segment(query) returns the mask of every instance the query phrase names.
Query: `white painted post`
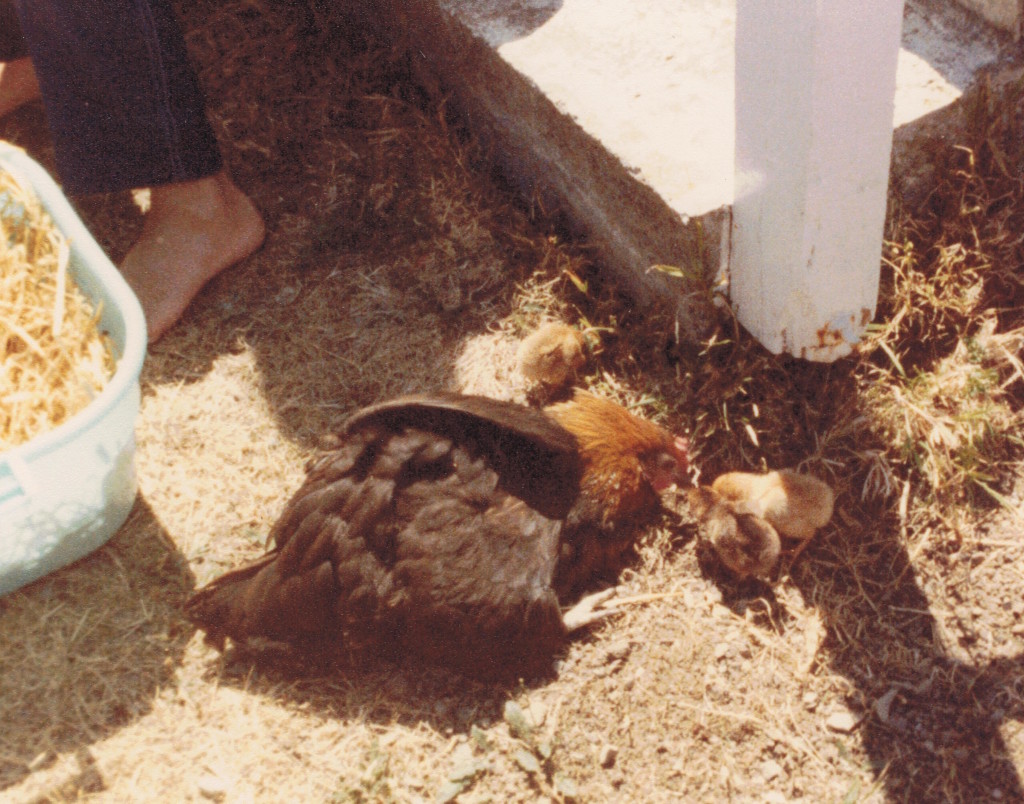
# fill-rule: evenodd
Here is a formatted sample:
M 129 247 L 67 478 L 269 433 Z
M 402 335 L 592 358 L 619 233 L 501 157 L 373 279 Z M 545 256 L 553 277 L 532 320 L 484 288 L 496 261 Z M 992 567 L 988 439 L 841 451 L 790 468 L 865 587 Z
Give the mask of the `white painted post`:
M 891 145 L 896 71 L 904 0 L 737 0 L 736 63 L 736 182 L 730 262 L 730 297 L 740 323 L 773 353 L 786 352 L 809 360 L 830 361 L 848 354 L 875 313 Z

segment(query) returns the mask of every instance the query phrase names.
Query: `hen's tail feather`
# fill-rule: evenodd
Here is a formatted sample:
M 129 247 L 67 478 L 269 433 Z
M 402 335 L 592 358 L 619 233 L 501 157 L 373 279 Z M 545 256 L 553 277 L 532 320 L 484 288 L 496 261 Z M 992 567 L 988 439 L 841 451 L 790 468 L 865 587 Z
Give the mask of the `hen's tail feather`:
M 197 626 L 207 631 L 207 640 L 223 644 L 224 636 L 236 636 L 232 627 L 245 615 L 241 609 L 245 606 L 250 586 L 260 573 L 277 559 L 277 552 L 269 552 L 256 560 L 222 574 L 205 586 L 195 591 L 185 602 L 184 613 Z
M 262 637 L 278 641 L 293 642 L 321 635 L 330 630 L 334 619 L 338 593 L 333 567 L 329 560 L 323 560 L 302 572 L 282 575 L 279 551 L 271 551 L 253 562 L 226 573 L 192 595 L 186 602 L 184 609 L 188 618 L 207 632 L 207 641 L 222 647 L 226 636 L 242 643 L 251 637 Z

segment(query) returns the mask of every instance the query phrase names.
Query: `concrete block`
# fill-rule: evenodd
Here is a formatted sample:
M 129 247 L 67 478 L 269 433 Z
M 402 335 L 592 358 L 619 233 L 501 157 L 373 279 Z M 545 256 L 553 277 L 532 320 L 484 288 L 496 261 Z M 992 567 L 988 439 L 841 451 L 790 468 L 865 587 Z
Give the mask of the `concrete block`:
M 686 91 L 672 80 L 686 71 L 670 63 L 681 53 L 664 17 L 648 18 L 631 3 L 570 0 L 558 7 L 556 29 L 549 4 L 519 0 L 499 5 L 500 19 L 494 22 L 483 3 L 458 8 L 432 0 L 386 0 L 366 10 L 405 41 L 417 60 L 421 80 L 446 94 L 508 180 L 526 196 L 563 213 L 566 224 L 592 245 L 601 265 L 641 307 L 660 299 L 675 306 L 683 335 L 693 340 L 707 331 L 713 315 L 705 287 L 650 270 L 654 264 L 699 267 L 714 276 L 722 257 L 722 238 L 727 236 L 732 182 L 731 80 L 725 78 L 723 93 Z M 700 72 L 717 83 L 732 73 L 730 49 L 711 51 L 715 61 Z M 704 128 L 712 140 L 704 147 L 693 143 L 694 131 Z M 586 18 L 600 9 L 609 15 L 600 25 Z M 611 40 L 622 39 L 612 52 Z
M 526 196 L 563 213 L 568 226 L 588 240 L 601 267 L 641 306 L 659 299 L 675 306 L 683 337 L 698 338 L 714 318 L 705 286 L 650 271 L 653 264 L 667 264 L 726 278 L 734 185 L 735 99 L 734 76 L 735 0 L 437 0 L 350 0 L 363 22 L 384 27 L 411 52 L 422 83 L 450 97 L 451 105 L 486 146 L 495 165 Z M 892 182 L 909 197 L 924 198 L 929 182 L 928 158 L 916 144 L 915 125 L 958 100 L 982 68 L 1012 58 L 1014 43 L 948 0 L 907 0 L 897 74 Z M 925 125 L 925 139 L 938 135 L 934 126 Z

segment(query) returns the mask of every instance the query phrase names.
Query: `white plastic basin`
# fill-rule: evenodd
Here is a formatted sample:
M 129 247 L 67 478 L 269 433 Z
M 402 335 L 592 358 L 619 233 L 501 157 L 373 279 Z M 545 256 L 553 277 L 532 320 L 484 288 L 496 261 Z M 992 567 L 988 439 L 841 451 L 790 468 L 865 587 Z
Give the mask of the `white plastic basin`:
M 0 595 L 6 594 L 86 555 L 103 545 L 126 520 L 138 491 L 134 466 L 135 441 L 134 432 L 140 404 L 139 377 L 146 349 L 146 327 L 139 303 L 119 272 L 88 231 L 55 182 L 41 166 L 16 147 L 0 141 L 0 168 L 14 176 L 22 186 L 33 190 L 58 227 L 70 241 L 70 272 L 85 295 L 94 303 L 102 301 L 101 328 L 110 334 L 117 362 L 115 374 L 99 395 L 84 409 L 58 427 L 26 443 L 0 453 Z

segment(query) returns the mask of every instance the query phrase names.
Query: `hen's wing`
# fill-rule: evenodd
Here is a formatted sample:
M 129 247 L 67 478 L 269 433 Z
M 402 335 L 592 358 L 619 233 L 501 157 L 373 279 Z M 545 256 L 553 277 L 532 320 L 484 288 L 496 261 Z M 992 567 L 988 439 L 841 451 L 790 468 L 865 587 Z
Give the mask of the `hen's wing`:
M 317 462 L 271 531 L 273 550 L 254 564 L 226 574 L 195 594 L 186 606 L 189 615 L 215 638 L 262 635 L 287 640 L 316 635 L 345 637 L 351 645 L 388 645 L 451 664 L 476 675 L 494 675 L 545 660 L 565 634 L 551 585 L 562 519 L 578 493 L 579 472 L 573 439 L 538 412 L 492 400 L 443 396 L 392 402 L 357 413 L 346 426 L 340 448 Z
M 564 518 L 578 495 L 580 466 L 577 442 L 573 435 L 540 410 L 485 397 L 441 392 L 430 395 L 411 395 L 366 408 L 357 413 L 346 423 L 345 432 L 351 434 L 377 424 L 395 433 L 409 427 L 457 438 L 464 443 L 473 442 L 477 450 L 487 455 L 489 464 L 498 474 L 503 487 L 549 517 Z

